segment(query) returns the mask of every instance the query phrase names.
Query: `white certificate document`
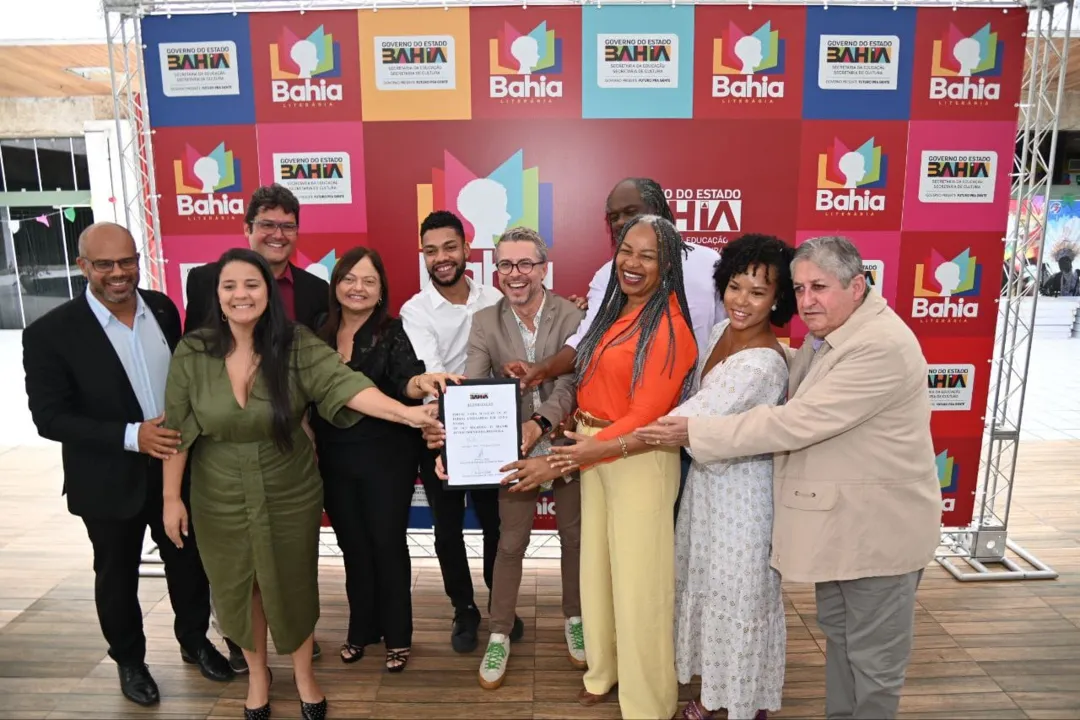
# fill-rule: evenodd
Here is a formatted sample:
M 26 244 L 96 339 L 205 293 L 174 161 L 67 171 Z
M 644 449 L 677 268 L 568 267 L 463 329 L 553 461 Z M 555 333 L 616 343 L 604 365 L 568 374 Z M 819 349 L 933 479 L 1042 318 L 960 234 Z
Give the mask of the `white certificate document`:
M 500 471 L 503 467 L 520 459 L 521 434 L 519 385 L 515 380 L 468 381 L 461 385 L 448 384 L 440 402 L 446 434 L 444 453 L 444 466 L 449 479 L 447 485 L 454 488 L 496 486 L 510 473 Z

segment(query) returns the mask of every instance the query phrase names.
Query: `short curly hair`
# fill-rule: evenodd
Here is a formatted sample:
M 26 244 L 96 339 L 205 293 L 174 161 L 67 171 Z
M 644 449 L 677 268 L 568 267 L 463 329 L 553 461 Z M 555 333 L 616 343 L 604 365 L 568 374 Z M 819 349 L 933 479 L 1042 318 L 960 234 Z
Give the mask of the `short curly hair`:
M 766 267 L 766 279 L 773 278 L 776 284 L 775 310 L 770 312 L 770 321 L 774 326 L 781 327 L 787 324 L 797 312 L 790 266 L 794 256 L 794 249 L 776 236 L 749 233 L 740 236 L 723 247 L 720 260 L 716 264 L 714 274 L 715 290 L 722 298 L 732 277 L 744 273 L 752 267 L 760 265 Z

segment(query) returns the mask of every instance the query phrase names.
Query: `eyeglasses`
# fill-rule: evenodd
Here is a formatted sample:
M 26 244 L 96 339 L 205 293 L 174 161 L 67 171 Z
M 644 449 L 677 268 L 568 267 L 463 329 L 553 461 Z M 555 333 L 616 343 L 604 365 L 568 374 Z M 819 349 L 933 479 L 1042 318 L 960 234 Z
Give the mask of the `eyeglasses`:
M 295 236 L 298 230 L 298 224 L 289 222 L 277 222 L 269 220 L 258 220 L 253 222 L 253 226 L 265 234 L 273 234 L 280 229 L 283 235 L 290 237 Z
M 137 254 L 135 256 L 119 259 L 121 260 L 108 260 L 104 259 L 98 260 L 91 260 L 84 258 L 97 272 L 106 273 L 112 271 L 115 265 L 119 265 L 122 270 L 130 270 L 136 268 L 141 255 Z
M 499 261 L 496 265 L 498 272 L 503 275 L 510 275 L 515 269 L 522 274 L 530 274 L 535 267 L 545 263 L 525 259 L 515 263 L 508 260 Z

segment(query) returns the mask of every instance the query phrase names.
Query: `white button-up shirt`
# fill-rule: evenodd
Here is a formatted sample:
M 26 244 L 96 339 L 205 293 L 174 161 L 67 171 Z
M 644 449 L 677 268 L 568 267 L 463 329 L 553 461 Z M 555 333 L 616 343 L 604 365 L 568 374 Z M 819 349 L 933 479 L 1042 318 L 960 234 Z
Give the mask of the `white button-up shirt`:
M 172 353 L 156 319 L 140 295 L 136 294 L 137 306 L 133 326 L 129 328 L 115 317 L 109 309 L 87 289 L 86 296 L 89 306 L 105 332 L 123 367 L 142 411 L 145 420 L 156 418 L 164 412 L 164 401 L 166 382 Z M 126 428 L 124 443 L 126 451 L 139 452 L 138 431 L 140 423 L 129 423 Z
M 721 258 L 717 251 L 700 245 L 688 244 L 690 251 L 683 261 L 684 286 L 695 337 L 699 346 L 699 355 L 707 349 L 712 327 L 726 318 L 722 295 L 715 291 L 713 276 L 716 262 Z M 611 273 L 612 261 L 608 261 L 597 271 L 589 285 L 588 296 L 588 310 L 574 335 L 566 341 L 566 345 L 577 348 L 601 308 Z
M 418 358 L 424 362 L 428 373 L 464 374 L 472 316 L 478 311 L 496 304 L 504 295 L 495 288 L 475 283 L 465 275 L 470 291 L 465 305 L 452 304 L 439 293 L 435 284 L 431 282 L 402 306 L 400 314 L 404 329 Z

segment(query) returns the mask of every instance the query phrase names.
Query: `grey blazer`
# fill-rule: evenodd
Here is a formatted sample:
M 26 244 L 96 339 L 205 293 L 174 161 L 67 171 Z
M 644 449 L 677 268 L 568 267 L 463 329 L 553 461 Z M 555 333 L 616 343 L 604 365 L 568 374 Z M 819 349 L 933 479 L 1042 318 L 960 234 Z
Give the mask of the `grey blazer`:
M 509 301 L 504 297 L 495 305 L 476 312 L 472 319 L 467 355 L 465 375 L 471 379 L 502 376 L 502 365 L 517 360 L 527 360 L 525 346 Z M 537 333 L 535 352 L 537 362 L 542 361 L 559 351 L 576 331 L 585 313 L 572 302 L 545 290 L 546 297 Z M 526 393 L 522 399 L 522 424 L 537 412 L 556 426 L 575 409 L 576 387 L 572 373 L 544 381 L 539 387 L 540 407 L 533 407 L 533 392 Z

